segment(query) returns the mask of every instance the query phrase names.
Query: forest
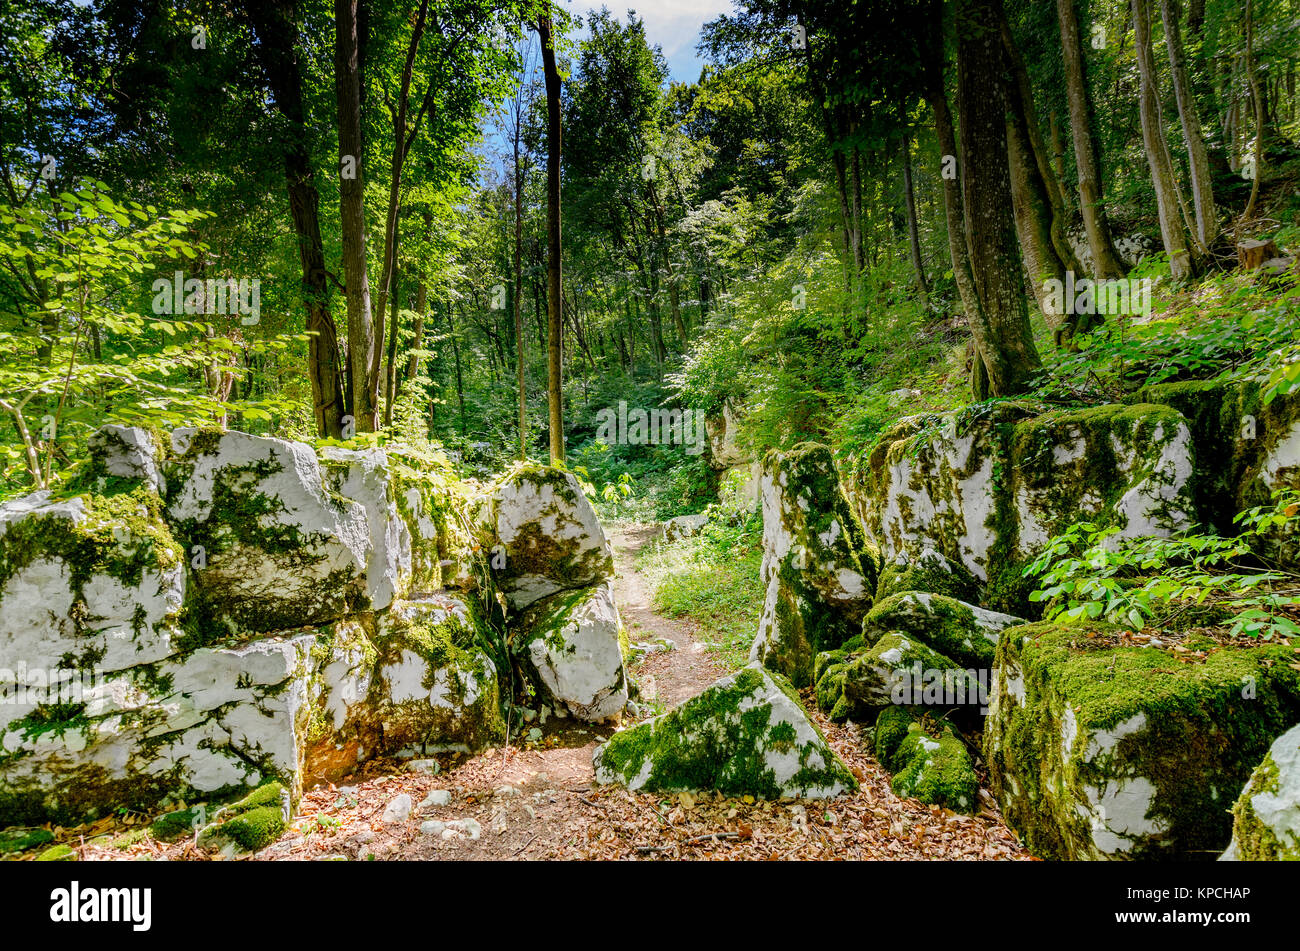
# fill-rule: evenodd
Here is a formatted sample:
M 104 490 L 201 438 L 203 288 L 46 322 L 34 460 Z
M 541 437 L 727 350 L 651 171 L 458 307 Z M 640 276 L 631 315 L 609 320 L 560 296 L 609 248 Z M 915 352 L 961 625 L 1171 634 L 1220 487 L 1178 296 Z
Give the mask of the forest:
M 1300 857 L 1300 417 L 1300 2 L 1286 0 L 732 0 L 668 34 L 654 11 L 535 0 L 0 0 L 0 693 L 15 705 L 0 716 L 0 852 L 20 858 L 1169 858 Z M 69 669 L 88 694 L 53 696 Z M 773 718 L 755 728 L 740 712 L 757 704 Z M 685 29 L 688 55 L 664 53 Z

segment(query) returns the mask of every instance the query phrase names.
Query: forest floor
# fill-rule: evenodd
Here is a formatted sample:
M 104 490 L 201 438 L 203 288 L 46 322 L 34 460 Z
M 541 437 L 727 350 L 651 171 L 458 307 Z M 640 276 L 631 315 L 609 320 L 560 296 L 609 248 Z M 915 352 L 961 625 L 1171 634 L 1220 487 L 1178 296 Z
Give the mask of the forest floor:
M 970 817 L 894 796 L 889 775 L 862 743 L 857 725 L 832 723 L 813 708 L 812 717 L 862 784 L 856 793 L 827 801 L 771 802 L 709 794 L 649 794 L 593 785 L 592 751 L 612 730 L 550 718 L 540 740 L 529 739 L 471 757 L 455 754 L 408 764 L 377 760 L 344 784 L 319 786 L 305 793 L 293 824 L 279 840 L 250 858 L 261 860 L 616 859 L 1028 859 L 985 792 L 980 813 Z M 660 533 L 658 525 L 633 525 L 613 533 L 617 566 L 616 595 L 632 645 L 671 642 L 674 649 L 646 652 L 631 670 L 641 688 L 640 713 L 646 718 L 692 696 L 727 672 L 693 623 L 661 616 L 653 608 L 651 588 L 633 564 L 637 551 Z M 189 839 L 169 845 L 143 837 L 127 846 L 118 836 L 102 835 L 77 849 L 82 859 L 156 858 L 209 860 Z M 404 793 L 414 805 L 405 821 L 384 822 L 385 808 Z M 420 831 L 428 821 L 474 820 L 438 835 Z M 421 806 L 434 790 L 446 791 L 446 804 Z

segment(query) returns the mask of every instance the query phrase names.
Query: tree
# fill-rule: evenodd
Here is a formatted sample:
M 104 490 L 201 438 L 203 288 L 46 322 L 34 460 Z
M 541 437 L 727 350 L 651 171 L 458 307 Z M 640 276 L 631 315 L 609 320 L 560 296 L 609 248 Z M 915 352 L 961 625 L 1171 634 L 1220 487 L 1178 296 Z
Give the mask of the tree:
M 1162 125 L 1160 95 L 1150 35 L 1150 17 L 1148 0 L 1132 0 L 1136 51 L 1139 73 L 1139 111 L 1145 151 L 1151 173 L 1163 243 L 1169 258 L 1171 273 L 1176 280 L 1185 280 L 1194 274 L 1196 265 L 1189 247 L 1181 215 L 1178 187 Z
M 1040 364 L 1028 318 L 1013 217 L 1011 185 L 1007 161 L 1006 111 L 1008 107 L 1000 28 L 1000 0 L 960 0 L 958 7 L 958 80 L 965 234 L 978 309 L 970 317 L 976 348 L 975 396 L 979 397 L 1010 395 L 1024 391 Z
M 378 354 L 366 258 L 366 246 L 361 115 L 361 80 L 359 60 L 358 0 L 334 0 L 335 33 L 334 66 L 338 115 L 341 227 L 348 326 L 347 374 L 351 401 L 350 409 L 358 431 L 371 432 L 378 428 Z
M 565 462 L 565 450 L 562 381 L 562 343 L 563 326 L 561 309 L 563 305 L 561 254 L 562 250 L 561 219 L 561 82 L 557 65 L 551 8 L 548 0 L 547 9 L 537 19 L 537 29 L 541 45 L 546 94 L 547 124 L 547 236 L 548 392 L 550 457 L 553 464 Z
M 318 435 L 341 438 L 344 409 L 344 394 L 336 327 L 329 303 L 330 291 L 320 224 L 320 201 L 310 151 L 299 58 L 299 16 L 296 0 L 282 0 L 276 3 L 252 4 L 245 8 L 258 41 L 262 65 L 277 108 L 287 124 L 284 151 L 284 172 L 293 228 L 297 239 L 302 277 L 302 297 L 306 312 L 306 328 L 310 336 L 307 365 L 313 399 L 313 414 Z
M 1095 274 L 1098 278 L 1106 280 L 1122 277 L 1124 270 L 1113 247 L 1108 218 L 1104 206 L 1097 148 L 1092 131 L 1092 112 L 1085 72 L 1083 53 L 1074 0 L 1056 0 L 1062 45 L 1071 133 L 1079 186 L 1080 207 Z
M 1191 186 L 1198 236 L 1203 251 L 1208 250 L 1213 243 L 1218 231 L 1218 221 L 1211 181 L 1209 161 L 1196 103 L 1191 89 L 1181 31 L 1179 0 L 1159 0 L 1173 84 L 1190 170 Z

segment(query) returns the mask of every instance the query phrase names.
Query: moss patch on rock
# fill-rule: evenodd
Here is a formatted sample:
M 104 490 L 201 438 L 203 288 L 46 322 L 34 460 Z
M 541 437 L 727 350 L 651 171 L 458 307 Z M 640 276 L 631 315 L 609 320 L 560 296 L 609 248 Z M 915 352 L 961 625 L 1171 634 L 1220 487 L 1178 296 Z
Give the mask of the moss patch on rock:
M 1226 647 L 1186 661 L 1170 649 L 1112 646 L 1105 627 L 1040 623 L 1005 630 L 998 646 L 996 687 L 985 731 L 984 751 L 994 789 L 1008 822 L 1035 854 L 1048 858 L 1179 857 L 1222 851 L 1230 835 L 1229 804 L 1275 737 L 1300 717 L 1300 675 L 1289 666 L 1295 656 L 1284 646 Z
M 594 755 L 597 781 L 656 791 L 715 790 L 730 795 L 750 795 L 761 798 L 828 797 L 857 788 L 856 780 L 804 713 L 801 703 L 789 682 L 755 664 L 717 682 L 669 712 L 611 737 Z

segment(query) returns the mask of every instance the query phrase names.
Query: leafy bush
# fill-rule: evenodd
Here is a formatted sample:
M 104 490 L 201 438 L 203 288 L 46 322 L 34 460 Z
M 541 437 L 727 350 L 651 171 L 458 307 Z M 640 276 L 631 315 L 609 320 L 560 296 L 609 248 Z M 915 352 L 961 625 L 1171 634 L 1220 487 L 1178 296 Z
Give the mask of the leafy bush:
M 1046 618 L 1102 620 L 1140 631 L 1148 626 L 1167 630 L 1189 615 L 1211 626 L 1228 625 L 1230 636 L 1249 634 L 1265 640 L 1300 635 L 1300 577 L 1291 572 L 1265 566 L 1255 545 L 1267 535 L 1300 531 L 1300 493 L 1288 490 L 1277 493 L 1274 505 L 1253 508 L 1235 517 L 1242 533 L 1232 538 L 1206 534 L 1186 534 L 1178 537 L 1118 539 L 1115 526 L 1099 529 L 1091 523 L 1078 523 L 1049 542 L 1045 551 L 1025 569 L 1025 576 L 1039 578 L 1042 586 L 1030 595 L 1030 601 L 1047 602 Z

